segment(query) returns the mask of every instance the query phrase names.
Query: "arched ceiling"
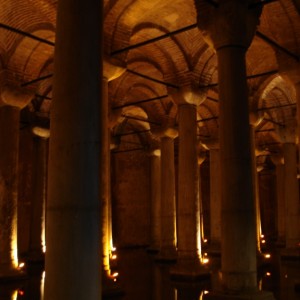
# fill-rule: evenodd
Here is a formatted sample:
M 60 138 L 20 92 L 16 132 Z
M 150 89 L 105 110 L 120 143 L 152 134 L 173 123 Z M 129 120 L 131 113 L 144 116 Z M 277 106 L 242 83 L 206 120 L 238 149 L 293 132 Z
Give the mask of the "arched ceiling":
M 218 89 L 218 70 L 216 53 L 208 47 L 196 25 L 196 11 L 193 0 L 104 0 L 104 49 L 105 55 L 121 62 L 128 69 L 123 75 L 109 83 L 109 98 L 111 111 L 120 116 L 112 130 L 113 134 L 119 135 L 131 131 L 138 134 L 121 136 L 120 141 L 127 141 L 132 139 L 143 147 L 149 147 L 157 138 L 151 133 L 159 128 L 165 118 L 170 118 L 177 124 L 177 107 L 171 95 L 180 87 L 191 84 L 200 88 L 206 100 L 198 108 L 198 134 L 200 140 L 217 137 L 219 108 Z M 298 63 L 300 36 L 299 1 L 286 0 L 270 1 L 256 0 L 264 3 L 258 31 L 247 53 L 247 72 L 251 106 L 265 117 L 256 130 L 257 145 L 276 144 L 275 126 L 285 125 L 285 120 L 295 116 L 296 105 L 295 92 L 291 84 L 278 74 L 285 58 Z M 34 88 L 35 96 L 22 115 L 29 124 L 35 123 L 48 125 L 51 108 L 53 65 L 57 0 L 0 0 L 1 5 L 0 18 L 0 46 L 1 68 L 8 72 L 17 85 Z

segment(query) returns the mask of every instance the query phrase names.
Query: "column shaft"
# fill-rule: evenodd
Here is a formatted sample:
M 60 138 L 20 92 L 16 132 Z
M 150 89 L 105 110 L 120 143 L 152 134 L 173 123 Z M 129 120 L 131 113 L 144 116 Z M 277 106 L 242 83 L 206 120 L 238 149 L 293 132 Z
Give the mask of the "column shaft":
M 45 215 L 46 193 L 47 169 L 48 147 L 48 139 L 43 138 L 39 137 L 34 137 L 34 160 L 33 165 L 34 169 L 33 174 L 33 194 L 31 206 L 30 227 L 29 256 L 29 261 L 36 261 L 43 260 L 44 256 L 43 253 L 45 245 L 44 246 L 45 241 L 44 237 L 45 231 Z
M 161 140 L 161 252 L 160 254 L 161 258 L 171 259 L 175 259 L 176 255 L 176 213 L 175 190 L 175 177 L 174 154 L 174 139 L 169 137 L 162 137 Z
M 285 167 L 284 174 L 284 191 L 286 219 L 286 248 L 297 248 L 300 241 L 300 235 L 299 212 L 300 208 L 299 199 L 299 189 L 297 175 L 297 147 L 295 143 L 285 143 L 283 146 Z
M 151 175 L 150 173 L 151 179 L 151 213 L 150 217 L 151 231 L 151 248 L 154 250 L 158 250 L 160 245 L 161 223 L 160 215 L 161 195 L 161 159 L 160 155 L 152 154 L 150 158 L 151 160 L 150 165 L 151 163 Z
M 245 62 L 245 54 L 246 50 L 242 47 L 227 46 L 217 49 L 220 95 L 220 142 L 221 160 L 222 186 L 222 282 L 224 289 L 241 291 L 256 290 L 256 231 L 251 161 L 248 101 Z
M 5 106 L 0 108 L 0 222 L 1 226 L 0 235 L 0 277 L 10 276 L 13 271 L 18 266 L 17 247 L 17 222 L 18 168 L 19 133 L 19 127 L 20 109 L 12 106 Z
M 212 249 L 216 248 L 216 250 L 220 250 L 221 240 L 221 193 L 220 188 L 221 190 L 220 171 L 220 153 L 219 149 L 210 149 L 209 154 L 210 152 L 210 244 Z
M 286 230 L 285 219 L 285 213 L 286 209 L 285 209 L 284 184 L 284 165 L 279 163 L 277 164 L 276 165 L 276 190 L 277 210 L 277 228 L 278 236 L 277 241 L 280 245 L 285 243 Z
M 179 260 L 193 260 L 194 264 L 200 263 L 200 253 L 201 241 L 200 224 L 199 193 L 199 185 L 197 155 L 197 131 L 196 114 L 197 116 L 196 106 L 188 104 L 179 105 L 179 161 L 178 184 L 178 210 L 177 214 L 178 226 L 178 256 Z
M 101 111 L 100 104 L 102 100 L 101 92 L 102 56 L 102 10 L 103 2 L 90 0 L 84 1 L 60 0 L 58 4 L 56 41 L 55 55 L 53 100 L 51 114 L 51 134 L 49 154 L 49 170 L 46 238 L 47 245 L 46 262 L 45 300 L 90 300 L 101 299 L 100 282 L 101 259 L 100 254 L 101 233 L 100 222 L 99 158 L 101 146 L 99 141 L 100 131 L 99 127 Z

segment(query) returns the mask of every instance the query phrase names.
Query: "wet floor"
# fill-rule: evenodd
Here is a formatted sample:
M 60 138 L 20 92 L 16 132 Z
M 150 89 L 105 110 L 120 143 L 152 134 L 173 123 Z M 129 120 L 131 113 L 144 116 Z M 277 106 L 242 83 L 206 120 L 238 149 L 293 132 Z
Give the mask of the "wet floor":
M 114 270 L 118 274 L 115 284 L 114 282 L 116 295 L 112 296 L 105 296 L 105 299 L 126 300 L 201 300 L 205 294 L 210 293 L 217 277 L 217 271 L 220 263 L 219 258 L 210 258 L 208 265 L 211 272 L 210 279 L 204 279 L 200 281 L 192 283 L 175 281 L 170 279 L 170 269 L 175 265 L 171 263 L 159 263 L 155 261 L 155 255 L 149 253 L 143 248 L 137 249 L 126 249 L 119 251 L 117 263 Z M 300 259 L 288 260 L 282 260 L 273 253 L 270 259 L 262 261 L 258 270 L 258 285 L 261 290 L 272 291 L 276 300 L 300 300 L 300 292 L 299 288 L 300 278 Z M 0 285 L 0 300 L 43 300 L 43 270 L 39 268 L 28 269 L 29 277 L 18 284 L 9 285 L 5 284 Z

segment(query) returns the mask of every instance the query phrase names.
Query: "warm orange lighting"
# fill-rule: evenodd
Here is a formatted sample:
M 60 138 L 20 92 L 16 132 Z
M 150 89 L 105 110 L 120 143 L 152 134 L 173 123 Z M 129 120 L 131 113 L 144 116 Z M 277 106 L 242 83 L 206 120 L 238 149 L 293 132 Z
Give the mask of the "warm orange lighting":
M 22 296 L 26 293 L 22 290 L 19 290 L 17 291 L 20 296 Z
M 264 240 L 262 240 L 261 243 L 264 244 L 267 242 Z
M 204 294 L 208 294 L 210 292 L 206 290 L 203 291 Z
M 21 269 L 25 267 L 25 263 L 23 262 L 22 262 L 18 265 L 18 269 Z
M 266 254 L 263 256 L 267 259 L 271 258 L 271 254 Z
M 114 278 L 118 277 L 119 273 L 117 272 L 113 273 L 111 276 Z
M 209 259 L 207 258 L 202 258 L 202 263 L 205 264 L 209 263 Z
M 264 235 L 262 233 L 260 237 L 263 238 L 264 238 Z
M 267 271 L 266 276 L 271 276 L 271 274 L 272 273 L 268 272 Z
M 116 248 L 113 246 L 112 245 L 111 251 L 114 252 L 116 251 Z
M 117 259 L 117 255 L 115 254 L 114 253 L 111 257 L 112 260 L 116 260 Z
M 204 256 L 207 256 L 209 254 L 205 253 L 204 252 Z
M 206 243 L 209 241 L 206 239 L 204 239 L 203 242 Z

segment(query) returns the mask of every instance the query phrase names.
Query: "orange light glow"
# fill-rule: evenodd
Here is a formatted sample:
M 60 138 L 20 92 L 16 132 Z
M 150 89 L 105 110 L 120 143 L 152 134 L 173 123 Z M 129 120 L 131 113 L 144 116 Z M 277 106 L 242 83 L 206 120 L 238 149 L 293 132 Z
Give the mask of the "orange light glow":
M 202 263 L 205 264 L 209 263 L 209 259 L 207 258 L 202 258 Z
M 264 240 L 262 240 L 261 243 L 264 244 L 267 242 Z
M 267 271 L 266 276 L 271 276 L 271 274 L 272 273 L 268 272 Z
M 115 254 L 114 253 L 111 257 L 112 260 L 116 260 L 117 259 L 117 255 Z
M 25 263 L 24 262 L 21 262 L 20 264 L 19 262 L 18 269 L 21 269 L 25 267 Z
M 267 259 L 271 258 L 271 254 L 266 254 L 263 256 Z

